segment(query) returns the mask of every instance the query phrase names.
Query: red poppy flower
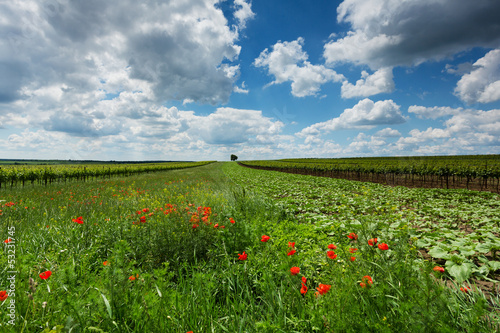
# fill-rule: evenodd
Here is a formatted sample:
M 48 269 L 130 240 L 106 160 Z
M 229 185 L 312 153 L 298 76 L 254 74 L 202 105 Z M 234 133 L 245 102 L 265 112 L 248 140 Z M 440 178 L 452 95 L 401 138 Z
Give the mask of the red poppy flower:
M 229 219 L 230 223 L 234 224 L 235 222 L 236 221 L 232 218 Z
M 146 216 L 141 216 L 140 218 L 140 222 L 145 223 L 146 221 Z
M 220 227 L 219 226 L 219 224 L 217 222 L 214 226 L 214 228 Z
M 132 276 L 129 277 L 129 280 L 133 281 L 136 280 L 136 277 L 132 275 Z
M 374 246 L 378 241 L 378 239 L 377 238 L 373 238 L 368 240 L 368 243 L 370 246 Z
M 333 250 L 337 249 L 337 246 L 333 244 L 329 244 L 328 247 L 328 249 Z
M 83 221 L 83 217 L 81 216 L 75 219 L 72 219 L 72 221 L 78 223 L 78 224 L 82 224 L 84 223 Z
M 302 283 L 305 283 L 303 284 L 307 283 L 307 278 L 303 276 L 302 279 Z
M 8 296 L 7 292 L 5 291 L 0 291 L 0 301 L 2 301 L 2 302 L 6 300 Z
M 360 286 L 363 288 L 367 287 L 366 286 L 366 284 L 362 282 L 361 281 Z
M 298 267 L 292 267 L 290 270 L 290 271 L 292 275 L 296 275 L 300 272 L 300 268 Z
M 466 293 L 468 293 L 471 289 L 467 286 L 463 286 L 465 287 L 461 287 L 460 290 Z
M 389 249 L 388 244 L 384 243 L 380 243 L 378 246 L 379 249 L 382 250 L 387 250 Z
M 294 248 L 295 246 L 295 242 L 288 242 L 288 247 Z
M 239 258 L 239 260 L 243 260 L 241 261 L 247 260 L 247 255 L 244 250 L 243 254 L 238 254 Z
M 356 259 L 356 257 L 352 256 L 351 255 L 350 259 L 353 263 Z
M 199 225 L 197 224 L 193 224 L 192 227 L 192 229 L 196 229 Z
M 331 260 L 336 259 L 337 255 L 334 251 L 327 251 L 327 254 L 328 258 L 333 259 Z
M 306 294 L 308 290 L 307 286 L 303 283 L 302 282 L 302 286 L 300 290 L 300 291 L 302 295 Z
M 144 208 L 143 210 L 142 208 L 142 212 L 146 213 L 150 211 L 149 210 L 148 208 Z
M 296 250 L 292 250 L 286 254 L 288 255 L 289 256 L 290 256 L 296 253 Z
M 185 332 L 188 333 L 193 333 L 193 331 L 187 331 L 189 332 Z
M 444 273 L 445 269 L 444 268 L 439 266 L 435 266 L 433 269 L 434 271 L 438 271 L 439 272 Z
M 7 239 L 3 242 L 6 243 L 6 244 L 11 242 L 13 240 L 10 238 Z
M 267 242 L 270 238 L 270 236 L 264 235 L 263 235 L 261 239 L 261 242 Z
M 372 280 L 371 276 L 365 275 L 367 276 L 363 276 L 362 281 L 362 283 L 369 284 L 367 285 L 371 285 L 373 284 L 373 280 Z
M 349 249 L 350 253 L 354 253 L 359 249 L 355 248 L 351 248 Z
M 317 289 L 317 293 L 319 293 L 319 295 L 323 295 L 327 293 L 330 290 L 331 286 L 332 285 L 319 284 L 318 288 Z
M 109 262 L 108 261 L 104 261 L 103 264 L 104 266 L 108 266 L 109 264 Z
M 40 274 L 39 275 L 41 279 L 45 280 L 49 278 L 51 276 L 52 272 L 50 271 L 46 271 Z
M 356 240 L 358 239 L 358 235 L 355 233 L 350 233 L 347 237 L 351 239 L 352 240 Z

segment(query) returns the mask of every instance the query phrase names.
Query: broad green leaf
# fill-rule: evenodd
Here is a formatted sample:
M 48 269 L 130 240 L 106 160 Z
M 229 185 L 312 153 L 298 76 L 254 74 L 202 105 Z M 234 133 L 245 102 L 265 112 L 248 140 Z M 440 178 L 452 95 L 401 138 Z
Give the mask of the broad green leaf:
M 489 261 L 488 264 L 488 266 L 490 266 L 492 271 L 500 270 L 500 262 L 498 261 Z
M 450 255 L 447 251 L 437 245 L 429 250 L 428 254 L 435 258 L 439 258 L 446 259 L 450 257 Z
M 476 247 L 476 251 L 482 253 L 486 253 L 490 252 L 492 245 L 491 243 L 479 243 Z
M 461 254 L 465 256 L 473 256 L 475 254 L 475 250 L 472 247 L 468 246 L 466 247 L 462 247 L 464 248 L 459 249 Z
M 455 264 L 454 262 L 448 261 L 446 263 L 446 269 L 449 274 L 459 283 L 461 283 L 470 278 L 470 277 L 472 273 L 472 265 L 469 263 L 464 263 L 460 265 Z M 452 264 L 447 264 L 450 263 Z

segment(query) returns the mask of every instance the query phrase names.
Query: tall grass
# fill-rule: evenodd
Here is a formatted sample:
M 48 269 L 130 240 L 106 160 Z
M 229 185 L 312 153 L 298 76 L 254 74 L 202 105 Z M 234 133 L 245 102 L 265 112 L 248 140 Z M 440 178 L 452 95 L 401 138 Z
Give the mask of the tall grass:
M 231 182 L 220 170 L 220 163 L 198 168 L 137 176 L 103 182 L 77 183 L 1 192 L 0 237 L 8 238 L 9 227 L 15 226 L 16 262 L 16 295 L 0 304 L 0 331 L 10 332 L 334 332 L 487 332 L 498 327 L 499 320 L 492 308 L 498 310 L 499 300 L 489 301 L 474 288 L 467 293 L 446 285 L 428 262 L 419 259 L 409 243 L 409 229 L 402 227 L 397 233 L 385 234 L 382 226 L 362 224 L 355 231 L 358 240 L 349 239 L 343 232 L 328 234 L 310 224 L 301 224 L 267 198 L 252 193 Z M 16 326 L 8 325 L 7 308 L 10 299 L 16 299 Z M 367 243 L 373 236 L 388 244 L 390 250 L 381 250 Z M 330 259 L 327 255 L 329 243 L 335 245 L 336 259 Z M 0 291 L 8 288 L 7 274 L 0 276 Z M 0 266 L 6 273 L 8 264 L 6 255 L 1 255 Z M 320 284 L 332 286 L 326 293 L 317 294 Z M 364 276 L 370 276 L 374 283 L 360 286 Z M 44 280 L 38 274 L 51 270 L 51 276 Z M 300 273 L 292 276 L 290 267 L 300 267 Z M 304 276 L 308 290 L 301 294 Z M 238 260 L 244 251 L 247 255 L 246 260 Z M 267 242 L 261 241 L 263 234 L 270 237 Z M 72 222 L 81 216 L 84 223 Z

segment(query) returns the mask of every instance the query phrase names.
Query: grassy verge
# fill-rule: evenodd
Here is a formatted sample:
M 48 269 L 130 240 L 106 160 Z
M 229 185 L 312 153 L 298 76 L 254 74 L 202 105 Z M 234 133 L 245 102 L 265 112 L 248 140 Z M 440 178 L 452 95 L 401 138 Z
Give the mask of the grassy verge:
M 5 239 L 0 260 L 0 288 L 9 294 L 0 305 L 0 329 L 6 332 L 238 332 L 395 332 L 475 332 L 490 331 L 498 326 L 498 319 L 483 295 L 475 290 L 464 292 L 440 283 L 441 277 L 428 262 L 418 261 L 415 249 L 410 246 L 408 228 L 400 228 L 389 235 L 379 232 L 383 226 L 362 224 L 346 233 L 326 233 L 312 224 L 301 223 L 294 216 L 265 196 L 251 192 L 229 180 L 221 170 L 233 165 L 212 164 L 198 168 L 143 175 L 102 182 L 76 183 L 2 192 L 0 234 Z M 376 243 L 368 244 L 368 239 L 378 238 Z M 10 251 L 15 251 L 14 257 L 8 258 Z

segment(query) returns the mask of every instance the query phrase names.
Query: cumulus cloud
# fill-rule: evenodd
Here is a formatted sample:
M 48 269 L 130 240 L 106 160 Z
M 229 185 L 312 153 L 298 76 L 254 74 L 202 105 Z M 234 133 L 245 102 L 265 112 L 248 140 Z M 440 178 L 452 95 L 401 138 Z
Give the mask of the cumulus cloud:
M 500 26 L 497 19 L 500 14 L 500 1 L 439 0 L 409 0 L 405 1 L 393 0 L 344 0 L 337 9 L 337 22 L 350 24 L 353 29 L 343 36 L 336 36 L 324 45 L 324 56 L 328 64 L 333 64 L 345 62 L 369 66 L 373 69 L 406 65 L 416 65 L 429 60 L 442 59 L 473 47 L 496 47 L 500 40 Z
M 408 108 L 408 112 L 416 114 L 418 118 L 423 119 L 427 118 L 434 119 L 447 116 L 454 115 L 458 114 L 464 110 L 462 108 L 440 107 L 434 106 L 436 107 L 428 107 L 413 105 Z
M 238 20 L 239 26 L 240 29 L 244 29 L 246 26 L 246 22 L 250 19 L 254 17 L 255 15 L 251 8 L 251 4 L 246 2 L 245 0 L 235 0 L 234 2 L 235 6 L 237 9 L 234 14 L 235 18 Z
M 476 61 L 473 65 L 473 69 L 469 74 L 464 74 L 460 80 L 459 80 L 455 89 L 455 95 L 467 103 L 488 103 L 500 100 L 500 49 L 496 49 L 489 52 L 482 58 Z
M 151 0 L 145 2 L 123 1 L 77 1 L 55 0 L 47 2 L 35 2 L 28 0 L 18 0 L 2 3 L 0 13 L 0 31 L 9 37 L 0 39 L 0 103 L 10 102 L 23 98 L 44 86 L 53 85 L 66 86 L 65 95 L 83 94 L 98 91 L 117 94 L 121 91 L 141 91 L 148 94 L 151 99 L 157 101 L 190 99 L 197 102 L 213 104 L 227 102 L 239 73 L 239 66 L 234 64 L 242 48 L 237 44 L 238 32 L 230 27 L 221 9 L 216 8 L 216 0 L 190 0 L 181 2 L 167 2 Z M 235 12 L 241 28 L 253 14 L 249 4 L 242 0 L 237 0 Z
M 342 84 L 341 91 L 341 95 L 343 98 L 366 97 L 382 93 L 391 93 L 394 89 L 394 85 L 392 68 L 381 68 L 371 75 L 365 71 L 362 72 L 362 78 L 354 85 L 345 80 Z
M 360 100 L 352 109 L 345 109 L 343 113 L 337 118 L 333 118 L 325 122 L 317 123 L 305 128 L 300 132 L 298 134 L 299 136 L 318 135 L 324 132 L 336 131 L 337 130 L 354 128 L 363 129 L 368 129 L 378 125 L 399 124 L 404 123 L 406 120 L 400 110 L 400 106 L 395 103 L 391 100 L 387 100 L 374 102 L 369 99 Z
M 279 42 L 272 46 L 272 51 L 266 48 L 253 63 L 257 67 L 261 67 L 267 69 L 268 73 L 274 76 L 274 80 L 270 84 L 278 84 L 291 81 L 292 94 L 297 97 L 314 96 L 318 94 L 322 85 L 328 82 L 339 82 L 345 80 L 344 76 L 322 65 L 313 65 L 307 60 L 308 56 L 306 52 L 301 49 L 304 44 L 304 39 L 300 36 L 297 40 L 290 42 Z

